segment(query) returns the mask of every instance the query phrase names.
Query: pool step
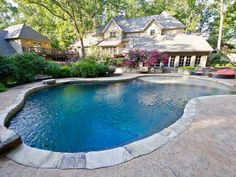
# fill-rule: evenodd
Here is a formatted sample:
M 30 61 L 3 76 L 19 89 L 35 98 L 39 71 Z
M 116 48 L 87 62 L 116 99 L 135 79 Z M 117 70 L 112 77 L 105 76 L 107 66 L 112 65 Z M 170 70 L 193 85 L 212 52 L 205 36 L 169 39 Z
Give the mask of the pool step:
M 42 83 L 46 85 L 51 85 L 56 84 L 56 80 L 54 79 L 46 79 L 48 80 L 43 80 Z
M 13 149 L 19 146 L 22 142 L 22 141 L 19 135 L 18 135 L 13 131 L 6 128 L 2 126 L 0 126 L 0 155 Z

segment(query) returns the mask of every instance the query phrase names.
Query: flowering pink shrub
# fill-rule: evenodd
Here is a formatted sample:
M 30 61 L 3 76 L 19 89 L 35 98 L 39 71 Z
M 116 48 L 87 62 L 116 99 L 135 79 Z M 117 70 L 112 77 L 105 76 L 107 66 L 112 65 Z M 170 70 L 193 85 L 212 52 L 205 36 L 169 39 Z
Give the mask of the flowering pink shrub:
M 159 66 L 161 62 L 165 64 L 169 63 L 168 62 L 168 58 L 169 58 L 168 54 L 164 53 L 161 53 L 157 50 L 145 50 L 137 49 L 135 50 L 130 50 L 127 56 L 127 59 L 122 63 L 125 65 L 131 67 L 137 67 L 141 62 L 143 65 L 144 66 L 152 67 L 155 66 Z
M 163 53 L 161 57 L 161 60 L 163 64 L 168 64 L 169 59 L 169 55 L 167 53 Z
M 159 64 L 161 60 L 161 55 L 159 51 L 155 50 L 150 50 L 152 51 L 148 51 L 148 55 L 146 63 L 146 66 L 155 66 Z

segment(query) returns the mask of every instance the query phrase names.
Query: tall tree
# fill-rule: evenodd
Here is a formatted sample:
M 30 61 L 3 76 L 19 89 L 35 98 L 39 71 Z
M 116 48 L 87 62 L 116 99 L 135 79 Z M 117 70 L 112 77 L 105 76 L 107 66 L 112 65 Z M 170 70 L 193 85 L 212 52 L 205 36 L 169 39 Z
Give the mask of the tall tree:
M 7 1 L 5 0 L 0 0 L 0 29 L 3 28 L 7 27 L 8 26 L 13 23 L 14 23 L 14 18 L 18 13 L 17 7 L 16 7 Z
M 91 31 L 95 29 L 95 23 L 97 16 L 101 16 L 104 10 L 105 5 L 108 4 L 113 4 L 117 5 L 119 1 L 115 1 L 115 3 L 111 0 L 93 0 L 95 1 L 87 0 L 73 0 L 67 1 L 69 0 L 17 0 L 17 2 L 21 2 L 25 3 L 34 4 L 38 6 L 38 7 L 42 7 L 52 14 L 53 16 L 58 18 L 66 22 L 71 23 L 81 44 L 81 53 L 82 57 L 85 56 L 85 52 L 83 39 L 86 34 Z
M 33 4 L 18 2 L 18 10 L 20 14 L 16 19 L 16 23 L 26 23 L 36 30 L 42 34 L 46 36 L 51 40 L 51 44 L 53 48 L 61 49 L 63 50 L 65 49 L 72 43 L 76 40 L 76 37 L 75 32 L 72 24 L 54 16 L 48 11 L 44 8 Z
M 225 31 L 224 29 L 225 35 L 224 33 L 224 38 L 227 40 L 233 37 L 236 38 L 236 12 L 235 14 L 236 10 L 236 1 L 230 5 L 227 9 L 227 10 L 225 14 L 224 23 L 224 27 Z
M 217 9 L 218 12 L 220 17 L 219 28 L 218 36 L 217 45 L 217 50 L 220 50 L 221 49 L 222 37 L 223 30 L 224 20 L 225 15 L 228 9 L 231 5 L 235 3 L 235 0 L 218 0 L 220 1 L 215 1 Z

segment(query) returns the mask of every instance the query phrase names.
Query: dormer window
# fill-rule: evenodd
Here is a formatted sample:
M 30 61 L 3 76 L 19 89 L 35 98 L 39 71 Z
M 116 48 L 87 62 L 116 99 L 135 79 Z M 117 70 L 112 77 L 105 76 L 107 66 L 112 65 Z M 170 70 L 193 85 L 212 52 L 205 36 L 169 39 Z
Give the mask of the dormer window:
M 110 32 L 110 38 L 115 38 L 116 36 L 116 32 Z
M 155 29 L 151 29 L 153 30 L 150 30 L 150 34 L 151 36 L 155 35 Z

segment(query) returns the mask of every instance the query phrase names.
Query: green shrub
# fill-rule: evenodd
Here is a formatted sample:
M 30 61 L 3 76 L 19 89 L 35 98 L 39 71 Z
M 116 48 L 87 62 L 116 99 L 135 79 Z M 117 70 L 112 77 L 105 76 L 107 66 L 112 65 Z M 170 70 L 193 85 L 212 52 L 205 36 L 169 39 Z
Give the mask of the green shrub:
M 59 78 L 60 76 L 61 69 L 61 65 L 51 61 L 50 60 L 47 64 L 47 66 L 45 70 L 45 74 L 49 75 L 55 78 Z
M 113 73 L 114 73 L 115 69 L 114 67 L 109 67 L 106 65 L 99 63 L 98 62 L 95 57 L 91 57 L 81 60 L 83 61 L 78 62 L 68 65 L 64 65 L 56 63 L 52 61 L 48 61 L 34 53 L 23 53 L 21 54 L 17 54 L 10 57 L 0 56 L 0 82 L 7 86 L 11 83 L 17 84 L 22 83 L 33 82 L 36 75 L 41 74 L 49 75 L 55 78 L 68 77 L 97 77 L 108 76 Z M 11 80 L 8 78 L 12 78 Z
M 117 68 L 113 66 L 109 66 L 108 69 L 108 71 L 109 75 L 114 74 L 114 73 L 116 69 Z
M 90 58 L 91 59 L 84 59 L 76 64 L 78 66 L 77 75 L 77 76 L 81 76 L 86 78 L 89 77 L 99 77 L 108 76 L 111 72 L 112 74 L 112 67 L 110 71 L 109 68 L 107 65 L 101 64 L 96 63 L 96 61 Z
M 79 63 L 81 62 L 75 62 L 77 63 L 73 63 L 70 67 L 70 72 L 72 77 L 81 77 L 79 66 Z
M 98 69 L 97 67 L 98 71 L 98 76 L 103 77 L 103 76 L 107 76 L 109 74 L 109 70 L 108 66 L 102 64 L 98 64 Z
M 20 54 L 17 54 L 10 57 L 14 64 L 16 68 L 16 80 L 22 83 L 30 82 L 34 81 L 34 79 L 35 75 L 44 73 L 45 69 L 47 66 L 47 61 L 42 57 L 41 57 L 34 53 L 24 53 Z
M 66 65 L 62 65 L 60 68 L 60 75 L 59 76 L 63 78 L 67 77 L 71 77 L 71 71 L 70 66 Z
M 84 59 L 80 62 L 79 67 L 79 68 L 81 76 L 86 78 L 89 77 L 97 77 L 99 73 L 98 65 L 94 60 L 88 59 Z
M 0 83 L 0 92 L 3 92 L 7 90 L 7 89 L 4 84 Z
M 234 63 L 225 61 L 220 61 L 220 62 L 212 64 L 211 66 L 218 67 L 228 67 L 229 68 L 236 69 L 236 65 Z
M 235 69 L 236 67 L 236 65 L 233 63 L 226 60 L 223 54 L 219 53 L 212 53 L 214 54 L 210 54 L 208 58 L 208 65 L 214 67 L 227 67 Z
M 95 59 L 99 61 L 99 63 L 109 66 L 110 65 L 118 66 L 122 65 L 122 64 L 125 59 L 124 57 L 117 58 L 103 57 L 105 58 Z
M 52 61 L 50 61 L 50 63 L 49 61 L 45 70 L 45 74 L 49 75 L 55 78 L 72 77 L 79 76 L 78 71 L 79 73 L 78 66 L 76 64 L 68 65 L 64 65 L 56 63 Z
M 0 56 L 0 82 L 4 83 L 5 85 L 10 78 L 14 78 L 16 73 L 15 74 L 16 69 L 15 66 L 10 58 L 6 56 Z
M 190 71 L 195 69 L 195 67 L 193 66 L 181 66 L 183 67 L 178 67 L 184 71 L 185 70 Z
M 208 60 L 208 65 L 214 67 L 227 67 L 234 68 L 236 67 L 234 63 L 227 61 L 227 57 L 226 59 L 225 56 L 221 53 L 213 53 L 209 55 Z

